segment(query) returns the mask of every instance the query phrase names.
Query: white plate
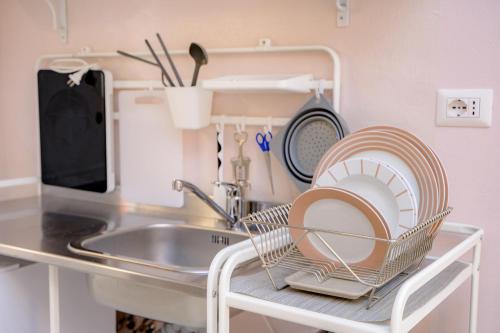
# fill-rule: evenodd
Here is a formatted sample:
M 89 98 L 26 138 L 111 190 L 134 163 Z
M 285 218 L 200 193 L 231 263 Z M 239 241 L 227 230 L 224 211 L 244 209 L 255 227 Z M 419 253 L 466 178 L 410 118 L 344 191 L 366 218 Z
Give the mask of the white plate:
M 415 194 L 418 198 L 418 218 L 422 221 L 436 214 L 438 203 L 437 201 L 439 196 L 438 183 L 434 172 L 431 166 L 419 149 L 409 142 L 403 139 L 398 135 L 392 133 L 379 131 L 365 131 L 352 134 L 340 141 L 327 152 L 318 165 L 313 180 L 313 185 L 316 179 L 332 166 L 344 160 L 352 158 L 366 157 L 375 158 L 386 162 L 402 173 L 412 186 Z M 413 188 L 411 177 L 415 178 L 416 186 Z
M 387 249 L 387 243 L 380 240 L 390 238 L 390 231 L 382 215 L 369 201 L 350 191 L 334 187 L 322 188 L 308 190 L 296 198 L 289 212 L 288 222 L 291 227 L 290 233 L 297 247 L 306 258 L 332 261 L 338 263 L 340 258 L 347 263 L 359 266 L 379 269 Z M 325 230 L 362 235 L 379 238 L 379 242 L 371 239 L 353 237 L 320 231 L 306 233 L 307 228 Z
M 411 168 L 400 158 L 394 154 L 385 151 L 373 150 L 356 153 L 352 155 L 349 159 L 361 158 L 365 158 L 374 160 L 382 162 L 389 167 L 397 171 L 405 180 L 409 185 L 413 193 L 416 198 L 416 205 L 418 208 L 420 192 L 417 180 Z
M 391 237 L 395 238 L 418 223 L 417 208 L 417 202 L 416 197 L 410 185 L 400 172 L 388 164 L 374 159 L 362 158 L 356 158 L 347 160 L 337 163 L 331 167 L 318 178 L 314 186 L 323 187 L 335 187 L 348 190 L 364 198 L 380 211 L 388 225 L 391 233 Z

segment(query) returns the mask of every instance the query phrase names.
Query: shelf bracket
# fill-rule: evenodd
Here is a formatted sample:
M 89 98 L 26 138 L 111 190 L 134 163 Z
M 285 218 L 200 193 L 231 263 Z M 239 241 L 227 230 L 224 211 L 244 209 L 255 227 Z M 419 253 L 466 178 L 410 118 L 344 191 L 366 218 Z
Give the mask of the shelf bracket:
M 68 35 L 67 12 L 67 0 L 45 0 L 48 6 L 52 16 L 52 21 L 53 29 L 57 31 L 59 37 L 63 43 L 67 43 Z
M 337 13 L 337 26 L 340 27 L 345 27 L 349 26 L 350 22 L 350 0 L 334 0 L 336 1 Z

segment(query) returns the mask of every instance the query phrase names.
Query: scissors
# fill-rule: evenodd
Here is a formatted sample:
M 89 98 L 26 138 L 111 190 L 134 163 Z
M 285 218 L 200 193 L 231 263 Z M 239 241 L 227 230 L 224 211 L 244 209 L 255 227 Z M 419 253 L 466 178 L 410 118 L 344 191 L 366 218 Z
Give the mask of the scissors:
M 274 189 L 272 173 L 270 153 L 270 142 L 272 139 L 272 135 L 271 131 L 264 132 L 260 131 L 256 134 L 256 141 L 259 146 L 261 150 L 265 155 L 266 165 L 268 176 L 271 188 L 272 193 L 274 196 Z

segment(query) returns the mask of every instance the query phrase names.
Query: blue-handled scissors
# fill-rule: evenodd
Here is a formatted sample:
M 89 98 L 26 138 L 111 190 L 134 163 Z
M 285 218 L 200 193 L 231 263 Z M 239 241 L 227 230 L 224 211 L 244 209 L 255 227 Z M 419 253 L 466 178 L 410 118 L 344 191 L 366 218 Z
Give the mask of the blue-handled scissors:
M 256 135 L 256 141 L 257 143 L 260 147 L 263 152 L 269 152 L 270 150 L 270 142 L 272 139 L 272 134 L 269 130 L 268 132 L 258 132 Z
M 274 196 L 274 187 L 273 183 L 271 163 L 270 152 L 270 142 L 272 139 L 272 135 L 271 131 L 266 131 L 268 132 L 258 132 L 256 135 L 256 141 L 259 146 L 261 150 L 265 155 L 266 166 L 272 193 Z

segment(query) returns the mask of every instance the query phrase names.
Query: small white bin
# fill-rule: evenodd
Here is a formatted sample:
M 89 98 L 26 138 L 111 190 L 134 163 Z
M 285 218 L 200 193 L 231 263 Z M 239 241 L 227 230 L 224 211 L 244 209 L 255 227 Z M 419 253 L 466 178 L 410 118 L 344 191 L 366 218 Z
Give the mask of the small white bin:
M 200 87 L 167 87 L 165 90 L 169 107 L 175 127 L 182 129 L 199 129 L 209 125 L 212 108 L 213 91 L 204 89 Z

